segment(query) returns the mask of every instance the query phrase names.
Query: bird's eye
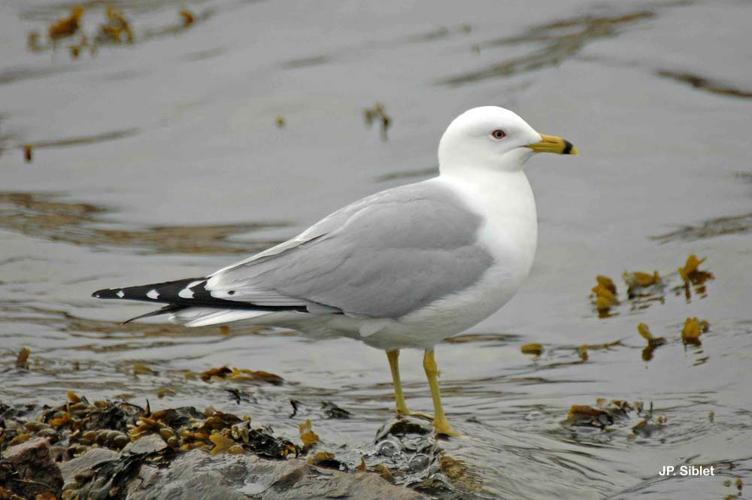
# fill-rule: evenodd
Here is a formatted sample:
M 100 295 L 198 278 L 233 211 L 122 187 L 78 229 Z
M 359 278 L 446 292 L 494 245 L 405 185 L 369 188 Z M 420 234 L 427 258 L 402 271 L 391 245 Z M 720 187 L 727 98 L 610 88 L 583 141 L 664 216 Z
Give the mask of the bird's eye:
M 491 136 L 496 140 L 500 140 L 506 137 L 507 134 L 502 130 L 500 129 L 496 129 L 491 132 Z

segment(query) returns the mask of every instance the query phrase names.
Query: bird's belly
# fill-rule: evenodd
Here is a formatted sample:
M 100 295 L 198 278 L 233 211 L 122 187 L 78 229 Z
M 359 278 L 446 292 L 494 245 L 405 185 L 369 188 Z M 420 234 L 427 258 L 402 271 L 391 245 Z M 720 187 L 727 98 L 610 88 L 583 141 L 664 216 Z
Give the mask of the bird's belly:
M 369 321 L 383 321 L 376 323 L 372 334 L 353 336 L 371 346 L 383 349 L 416 348 L 428 349 L 446 338 L 459 333 L 475 325 L 495 312 L 508 302 L 518 290 L 528 273 L 532 260 L 520 256 L 520 261 L 512 265 L 509 259 L 518 258 L 509 254 L 506 264 L 500 263 L 489 269 L 477 283 L 461 291 L 438 300 L 397 320 L 365 320 Z M 361 327 L 361 332 L 368 329 Z
M 287 321 L 273 320 L 268 323 L 293 328 L 308 336 L 316 338 L 324 338 L 330 336 L 342 336 L 361 341 L 373 347 L 387 350 L 409 348 L 429 349 L 444 339 L 457 334 L 471 327 L 491 315 L 509 301 L 522 283 L 524 276 L 510 273 L 508 266 L 496 265 L 487 271 L 477 283 L 460 292 L 435 301 L 420 309 L 398 319 L 378 319 L 356 318 L 343 315 L 323 315 L 313 319 L 302 313 L 297 313 L 295 318 Z

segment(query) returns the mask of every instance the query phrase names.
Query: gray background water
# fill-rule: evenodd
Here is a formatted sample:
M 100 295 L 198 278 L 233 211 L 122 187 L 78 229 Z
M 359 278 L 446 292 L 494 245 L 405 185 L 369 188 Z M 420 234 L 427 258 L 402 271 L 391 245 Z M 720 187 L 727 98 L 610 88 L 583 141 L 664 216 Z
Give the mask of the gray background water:
M 437 347 L 447 412 L 464 437 L 443 445 L 481 477 L 486 494 L 518 498 L 693 497 L 719 498 L 737 491 L 723 482 L 738 475 L 749 485 L 752 462 L 752 312 L 750 127 L 752 123 L 752 5 L 747 1 L 608 2 L 587 0 L 442 2 L 130 1 L 116 2 L 134 26 L 136 43 L 85 52 L 74 62 L 62 42 L 56 51 L 30 52 L 25 35 L 66 14 L 69 3 L 14 0 L 0 5 L 0 400 L 59 403 L 70 388 L 93 399 L 128 394 L 157 406 L 208 405 L 245 413 L 294 437 L 299 419 L 286 419 L 289 398 L 300 400 L 326 443 L 354 448 L 370 441 L 391 410 L 391 387 L 383 353 L 346 339 L 314 343 L 288 332 L 241 330 L 224 337 L 216 328 L 186 332 L 176 327 L 118 324 L 149 306 L 96 301 L 88 296 L 96 288 L 201 275 L 290 236 L 337 207 L 372 192 L 432 175 L 438 138 L 452 117 L 474 105 L 499 104 L 516 110 L 537 129 L 569 138 L 583 152 L 579 158 L 535 157 L 528 169 L 540 212 L 540 246 L 532 275 L 513 302 L 469 332 L 491 334 Z M 587 299 L 597 273 L 618 277 L 624 270 L 674 272 L 691 252 L 705 258 L 716 279 L 689 301 L 667 290 L 665 301 L 643 309 L 625 303 L 600 320 Z M 668 424 L 649 437 L 630 438 L 632 421 L 617 423 L 611 432 L 586 432 L 561 425 L 570 404 L 593 404 L 599 398 L 651 401 Z M 236 405 L 218 385 L 184 380 L 182 372 L 226 365 L 276 372 L 288 384 L 245 388 L 256 398 Z M 416 351 L 401 356 L 409 404 L 427 410 L 431 404 Z M 709 478 L 658 478 L 661 465 L 685 463 L 720 465 L 720 475 Z M 380 101 L 394 120 L 386 141 L 363 123 L 362 109 Z M 684 346 L 678 336 L 687 315 L 707 319 L 712 327 L 699 346 Z M 669 340 L 648 363 L 640 358 L 644 342 L 634 330 L 639 321 Z M 316 407 L 325 398 L 355 413 L 352 420 L 323 420 Z M 89 4 L 83 28 L 91 33 L 105 16 L 101 3 Z M 622 346 L 593 351 L 583 364 L 573 347 L 619 340 Z M 23 345 L 32 348 L 31 371 L 15 370 L 15 355 Z M 519 352 L 523 342 L 542 342 L 547 351 L 537 361 Z M 198 17 L 193 27 L 179 30 L 178 10 L 187 5 Z M 157 374 L 133 376 L 134 362 L 147 363 Z M 25 164 L 20 145 L 35 144 L 33 163 Z M 155 392 L 166 386 L 176 392 L 159 400 Z M 279 114 L 287 120 L 284 128 L 274 126 Z

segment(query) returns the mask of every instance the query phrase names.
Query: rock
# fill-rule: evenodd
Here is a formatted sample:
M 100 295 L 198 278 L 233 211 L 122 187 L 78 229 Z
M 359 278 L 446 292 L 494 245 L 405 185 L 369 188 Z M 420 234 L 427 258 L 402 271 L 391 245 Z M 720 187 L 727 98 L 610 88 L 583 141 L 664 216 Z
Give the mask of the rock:
M 239 455 L 227 454 L 212 456 L 201 450 L 193 450 L 179 456 L 165 469 L 146 466 L 142 467 L 138 477 L 131 481 L 126 497 L 135 500 L 144 500 L 149 498 L 192 499 L 245 499 L 251 496 L 269 500 L 286 499 L 336 497 L 340 498 L 379 499 L 386 498 L 403 500 L 425 498 L 409 489 L 392 485 L 376 474 L 370 473 L 347 473 L 311 466 L 301 459 L 279 460 L 268 460 L 247 454 Z
M 113 498 L 125 498 L 126 493 L 132 481 L 137 478 L 144 462 L 147 458 L 147 454 L 122 453 L 114 460 L 103 461 L 84 471 L 74 476 L 74 482 L 65 485 L 63 499 L 75 499 L 84 498 L 88 500 L 103 500 Z
M 136 454 L 147 453 L 152 453 L 165 450 L 168 446 L 159 434 L 150 434 L 142 437 L 135 441 L 130 443 L 123 448 L 122 453 L 132 453 Z
M 235 455 L 212 456 L 201 450 L 192 450 L 178 457 L 164 470 L 144 465 L 136 478 L 131 482 L 127 492 L 127 499 L 143 500 L 156 498 L 218 500 L 245 500 L 248 496 L 241 492 L 245 482 L 242 476 L 243 466 L 238 467 Z
M 381 441 L 390 436 L 402 437 L 407 435 L 424 436 L 431 435 L 433 431 L 431 422 L 419 417 L 411 416 L 402 416 L 391 420 L 385 423 L 377 432 L 375 442 Z
M 38 495 L 45 496 L 59 496 L 63 486 L 63 478 L 59 468 L 54 462 L 50 455 L 49 441 L 45 438 L 35 438 L 26 442 L 11 447 L 5 450 L 4 456 L 0 461 L 0 486 L 19 496 L 27 498 L 34 498 Z
M 106 448 L 90 448 L 87 452 L 80 456 L 66 462 L 60 463 L 60 469 L 65 484 L 67 485 L 74 482 L 76 476 L 92 469 L 97 465 L 103 462 L 114 460 L 119 457 L 119 453 Z
M 265 500 L 293 500 L 301 498 L 357 498 L 361 500 L 379 500 L 385 498 L 396 500 L 411 500 L 427 498 L 422 495 L 406 487 L 394 486 L 378 474 L 364 472 L 346 473 L 319 468 L 303 464 L 289 475 L 282 478 L 260 496 Z
M 458 493 L 450 483 L 454 477 L 463 478 L 468 470 L 459 463 L 450 463 L 445 472 L 430 422 L 411 417 L 395 420 L 384 426 L 373 444 L 350 450 L 338 450 L 336 456 L 330 451 L 318 450 L 309 455 L 299 446 L 263 427 L 251 428 L 250 420 L 209 408 L 203 412 L 191 407 L 161 409 L 155 412 L 122 402 L 98 401 L 92 403 L 70 391 L 66 403 L 53 408 L 45 407 L 32 420 L 25 417 L 33 408 L 13 408 L 0 404 L 0 425 L 6 432 L 0 446 L 0 499 L 50 498 L 102 500 L 112 498 L 152 499 L 157 498 L 184 499 L 281 499 L 338 497 L 415 499 L 424 497 L 409 486 L 425 493 Z M 346 412 L 331 405 L 324 405 L 334 416 L 343 417 Z M 13 440 L 28 440 L 11 448 L 7 445 Z

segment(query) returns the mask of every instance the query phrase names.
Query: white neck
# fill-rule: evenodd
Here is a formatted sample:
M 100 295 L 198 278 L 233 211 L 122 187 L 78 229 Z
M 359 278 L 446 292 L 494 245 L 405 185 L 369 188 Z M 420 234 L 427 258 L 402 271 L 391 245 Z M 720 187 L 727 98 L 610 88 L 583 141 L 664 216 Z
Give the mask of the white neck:
M 491 172 L 517 172 L 521 171 L 524 165 L 533 154 L 532 150 L 526 147 L 520 147 L 512 150 L 500 157 L 496 156 L 487 158 L 479 157 L 479 152 L 476 150 L 463 155 L 461 151 L 448 151 L 444 148 L 439 148 L 439 170 L 441 174 L 450 174 L 454 173 L 459 176 L 464 177 L 474 171 Z

